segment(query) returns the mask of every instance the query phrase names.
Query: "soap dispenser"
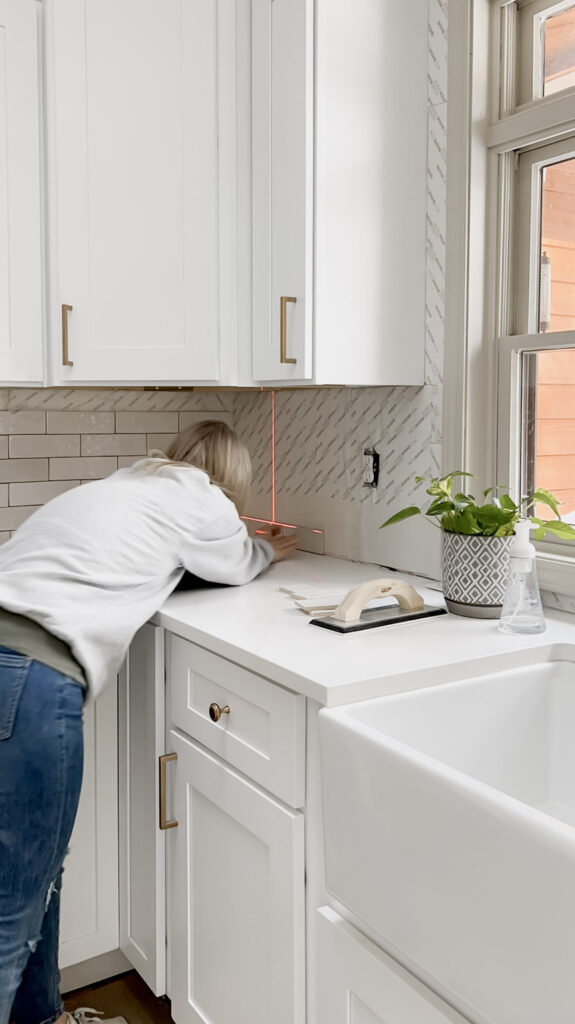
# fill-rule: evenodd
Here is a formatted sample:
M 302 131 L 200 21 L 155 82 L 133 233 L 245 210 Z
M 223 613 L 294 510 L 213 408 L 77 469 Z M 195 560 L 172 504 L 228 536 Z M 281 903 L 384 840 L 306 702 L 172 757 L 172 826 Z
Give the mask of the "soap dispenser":
M 527 518 L 515 523 L 515 535 L 510 546 L 509 571 L 498 630 L 508 634 L 536 634 L 546 630 L 536 574 L 536 549 L 529 539 L 531 523 Z

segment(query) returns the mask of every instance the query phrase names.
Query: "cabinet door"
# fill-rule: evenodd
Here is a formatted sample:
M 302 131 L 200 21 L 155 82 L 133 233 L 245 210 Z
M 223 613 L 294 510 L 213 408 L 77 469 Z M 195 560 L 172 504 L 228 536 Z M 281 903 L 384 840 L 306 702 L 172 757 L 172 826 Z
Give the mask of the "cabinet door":
M 120 679 L 119 722 L 120 867 L 120 948 L 156 995 L 165 994 L 165 833 L 159 829 L 158 756 L 163 753 L 164 733 L 164 634 L 161 628 L 146 624 L 137 633 L 131 645 Z
M 252 0 L 252 156 L 253 190 L 253 375 L 255 380 L 310 380 L 312 373 L 312 259 L 313 173 L 313 0 Z M 296 362 L 280 363 L 281 341 L 282 299 L 296 299 L 285 303 L 285 356 Z
M 41 200 L 38 22 L 39 6 L 34 0 L 0 0 L 0 383 L 43 383 L 42 251 Z
M 220 321 L 228 294 L 220 295 L 220 247 L 227 248 L 226 227 L 219 216 L 222 190 L 235 172 L 232 162 L 220 167 L 218 152 L 229 154 L 227 126 L 231 53 L 236 5 L 222 0 L 47 0 L 47 73 L 51 214 L 53 383 L 218 380 Z M 67 324 L 68 360 L 64 361 L 63 330 Z
M 117 714 L 117 688 L 115 680 L 96 702 L 87 706 L 84 717 L 84 772 L 79 808 L 70 844 L 70 851 L 65 863 L 61 903 L 60 966 L 64 968 L 118 948 L 118 843 Z
M 318 1024 L 419 1024 L 470 1024 L 466 1020 L 328 907 L 318 910 Z
M 170 734 L 170 749 L 178 755 L 175 771 L 175 816 L 180 824 L 170 832 L 168 847 L 168 872 L 170 899 L 169 953 L 171 965 L 172 1016 L 181 1024 L 304 1024 L 304 845 L 303 816 L 286 808 L 174 729 Z

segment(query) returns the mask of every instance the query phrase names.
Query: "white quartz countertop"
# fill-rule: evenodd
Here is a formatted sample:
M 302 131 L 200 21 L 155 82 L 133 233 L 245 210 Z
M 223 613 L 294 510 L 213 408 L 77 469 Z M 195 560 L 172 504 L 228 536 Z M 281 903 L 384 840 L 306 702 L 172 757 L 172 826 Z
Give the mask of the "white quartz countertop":
M 275 682 L 326 705 L 331 706 L 531 663 L 535 660 L 568 657 L 570 653 L 562 646 L 575 644 L 575 617 L 546 609 L 547 632 L 535 636 L 513 637 L 498 633 L 497 620 L 479 620 L 450 614 L 342 635 L 310 625 L 309 619 L 280 588 L 304 587 L 345 591 L 368 579 L 394 575 L 413 583 L 428 605 L 442 606 L 441 593 L 426 586 L 424 581 L 367 564 L 298 552 L 294 557 L 273 565 L 264 574 L 243 587 L 211 587 L 177 592 L 167 600 L 152 621 L 173 632 Z

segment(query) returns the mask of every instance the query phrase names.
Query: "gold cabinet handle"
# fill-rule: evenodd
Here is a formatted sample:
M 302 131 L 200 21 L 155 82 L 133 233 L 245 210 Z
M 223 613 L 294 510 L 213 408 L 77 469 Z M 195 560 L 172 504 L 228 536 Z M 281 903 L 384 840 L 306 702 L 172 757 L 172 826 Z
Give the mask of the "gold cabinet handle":
M 296 358 L 287 358 L 287 315 L 286 311 L 287 303 L 296 303 L 298 298 L 286 296 L 280 296 L 280 363 L 285 364 L 294 364 L 297 362 Z
M 209 707 L 209 716 L 213 722 L 218 722 L 222 714 L 230 714 L 230 709 L 229 705 L 222 707 L 214 701 Z
M 159 778 L 160 790 L 159 813 L 159 826 L 160 830 L 165 830 L 177 827 L 179 823 L 177 820 L 167 820 L 166 815 L 166 764 L 171 761 L 175 761 L 178 757 L 177 753 L 172 753 L 159 756 Z
M 73 309 L 72 305 L 63 304 L 61 308 L 62 320 L 62 364 L 65 366 L 74 366 L 73 361 L 69 360 L 68 343 L 68 315 Z

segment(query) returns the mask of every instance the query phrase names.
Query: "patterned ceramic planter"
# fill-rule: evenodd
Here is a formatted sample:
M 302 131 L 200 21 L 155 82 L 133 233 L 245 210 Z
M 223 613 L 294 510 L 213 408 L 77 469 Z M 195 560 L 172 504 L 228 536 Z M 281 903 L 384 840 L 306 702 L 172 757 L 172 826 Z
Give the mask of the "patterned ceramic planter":
M 444 597 L 449 610 L 457 614 L 475 617 L 496 618 L 500 616 L 507 578 L 509 559 L 509 548 L 513 537 L 494 537 L 470 536 L 443 531 L 443 542 L 442 561 Z

